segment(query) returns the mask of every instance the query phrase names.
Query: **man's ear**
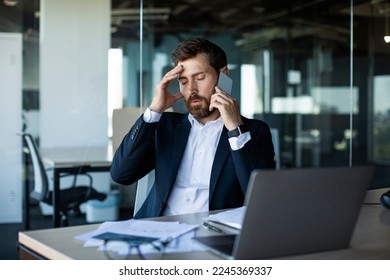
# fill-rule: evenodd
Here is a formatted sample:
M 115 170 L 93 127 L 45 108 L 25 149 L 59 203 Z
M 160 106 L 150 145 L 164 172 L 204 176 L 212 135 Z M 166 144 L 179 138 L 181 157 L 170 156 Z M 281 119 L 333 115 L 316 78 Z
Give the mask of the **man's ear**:
M 225 66 L 219 70 L 223 72 L 227 75 L 229 75 L 229 70 L 227 66 Z

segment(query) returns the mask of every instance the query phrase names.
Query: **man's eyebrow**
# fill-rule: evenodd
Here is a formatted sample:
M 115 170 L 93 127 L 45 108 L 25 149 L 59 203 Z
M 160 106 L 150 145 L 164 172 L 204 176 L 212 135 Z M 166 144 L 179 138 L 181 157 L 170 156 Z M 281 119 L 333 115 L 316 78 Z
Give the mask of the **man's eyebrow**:
M 192 77 L 203 74 L 207 74 L 207 72 L 205 71 L 201 71 L 194 73 L 190 75 L 188 75 Z M 178 79 L 187 79 L 187 76 L 181 76 L 181 75 L 176 78 Z

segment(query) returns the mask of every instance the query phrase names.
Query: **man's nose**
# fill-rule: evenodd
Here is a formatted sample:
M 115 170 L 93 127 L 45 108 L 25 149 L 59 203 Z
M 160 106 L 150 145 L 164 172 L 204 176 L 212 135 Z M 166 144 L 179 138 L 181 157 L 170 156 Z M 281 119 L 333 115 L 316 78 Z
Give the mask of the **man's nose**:
M 197 93 L 198 89 L 197 85 L 195 80 L 192 80 L 188 81 L 188 86 L 187 91 L 190 96 L 196 93 Z

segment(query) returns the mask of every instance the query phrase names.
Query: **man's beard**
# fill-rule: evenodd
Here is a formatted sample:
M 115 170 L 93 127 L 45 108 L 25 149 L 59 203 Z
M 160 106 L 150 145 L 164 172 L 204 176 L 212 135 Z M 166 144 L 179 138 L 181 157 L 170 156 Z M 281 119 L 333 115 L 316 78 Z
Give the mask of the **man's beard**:
M 210 103 L 207 99 L 195 94 L 195 95 L 190 96 L 188 100 L 185 103 L 187 109 L 195 118 L 200 119 L 205 118 L 211 115 L 215 110 L 215 107 L 211 112 L 209 109 Z M 191 101 L 195 99 L 202 100 L 201 104 L 197 105 L 191 105 Z

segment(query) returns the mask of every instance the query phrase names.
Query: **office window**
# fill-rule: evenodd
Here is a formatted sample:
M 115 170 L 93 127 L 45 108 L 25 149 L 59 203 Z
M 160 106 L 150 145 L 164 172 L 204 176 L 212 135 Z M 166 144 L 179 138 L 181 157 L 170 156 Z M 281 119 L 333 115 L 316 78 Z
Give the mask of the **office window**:
M 107 109 L 108 115 L 108 137 L 112 138 L 112 113 L 114 109 L 123 108 L 123 93 L 124 83 L 123 81 L 124 67 L 123 63 L 124 59 L 122 49 L 116 48 L 117 49 L 111 48 L 108 52 L 108 111 Z
M 390 97 L 388 89 L 390 88 L 390 75 L 383 75 L 374 77 L 374 104 L 373 135 L 373 161 L 379 164 L 386 165 L 390 164 Z
M 239 100 L 241 111 L 244 116 L 263 119 L 280 133 L 281 168 L 376 164 L 377 170 L 371 187 L 387 186 L 390 182 L 387 146 L 389 142 L 385 122 L 388 112 L 377 104 L 386 104 L 386 96 L 383 91 L 386 81 L 380 79 L 389 75 L 390 45 L 384 41 L 388 5 L 385 1 L 293 1 L 278 0 L 273 2 L 253 1 L 242 3 L 234 1 L 221 5 L 208 1 L 198 1 L 194 3 L 186 1 L 177 1 L 173 7 L 168 1 L 142 1 L 143 21 L 139 24 L 130 20 L 117 28 L 132 30 L 142 27 L 142 35 L 134 39 L 134 32 L 125 39 L 138 46 L 143 45 L 142 52 L 132 45 L 132 56 L 136 58 L 142 53 L 142 87 L 137 81 L 140 75 L 128 75 L 129 80 L 138 83 L 138 89 L 142 88 L 142 97 L 135 98 L 140 91 L 129 89 L 124 98 L 131 105 L 150 102 L 155 84 L 171 66 L 169 59 L 171 50 L 181 40 L 196 36 L 205 36 L 219 44 L 226 50 L 231 69 L 230 74 L 234 81 L 232 95 Z M 113 10 L 119 9 L 114 5 Z
M 147 106 L 151 100 L 155 84 L 161 77 L 163 73 L 171 68 L 170 55 L 172 49 L 184 39 L 196 36 L 205 36 L 220 45 L 226 50 L 234 82 L 232 95 L 239 100 L 243 115 L 262 119 L 280 132 L 281 168 L 374 164 L 378 167 L 371 187 L 390 186 L 390 173 L 386 119 L 388 114 L 386 90 L 390 73 L 390 43 L 386 43 L 384 36 L 388 29 L 389 6 L 388 1 L 355 0 L 351 2 L 334 0 L 320 1 L 228 1 L 221 5 L 217 2 L 201 0 L 195 1 L 160 1 L 147 0 L 141 1 L 111 0 L 111 47 L 123 50 L 123 105 Z M 19 23 L 10 27 L 9 16 L 0 17 L 2 32 L 6 28 L 24 32 L 24 44 L 28 65 L 25 69 L 23 89 L 33 96 L 39 95 L 39 77 L 34 76 L 39 66 L 38 54 L 33 47 L 38 45 L 39 24 L 36 17 L 39 11 L 39 1 L 24 1 L 23 12 L 11 19 Z M 181 103 L 174 110 L 185 110 Z

